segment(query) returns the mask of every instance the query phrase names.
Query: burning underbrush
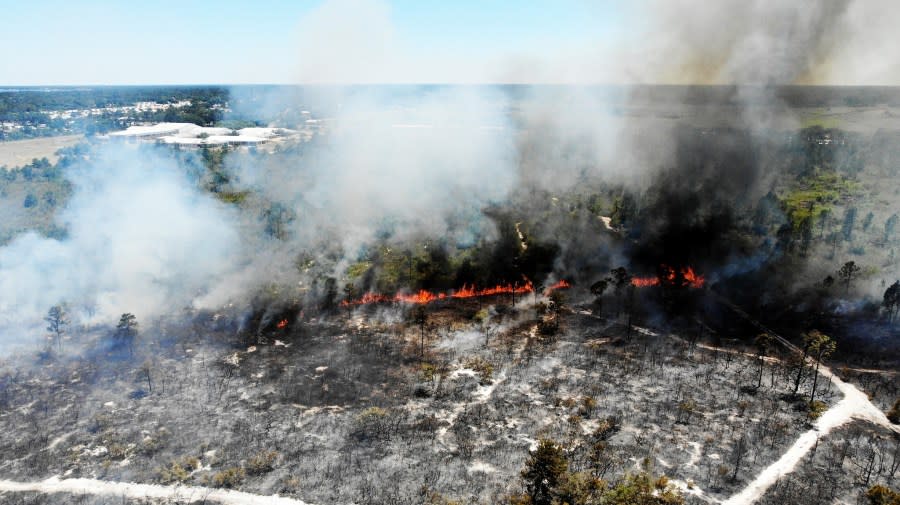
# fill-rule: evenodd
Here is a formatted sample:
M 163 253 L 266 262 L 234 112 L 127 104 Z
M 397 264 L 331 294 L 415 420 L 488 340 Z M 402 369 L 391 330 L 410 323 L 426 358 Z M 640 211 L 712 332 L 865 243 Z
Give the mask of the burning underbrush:
M 447 293 L 437 293 L 426 290 L 420 290 L 414 293 L 400 292 L 393 295 L 386 295 L 369 292 L 358 298 L 341 301 L 341 307 L 382 303 L 426 304 L 438 301 L 491 297 L 501 295 L 511 295 L 514 301 L 516 295 L 536 294 L 537 290 L 530 280 L 526 279 L 521 283 L 506 284 L 485 288 L 480 288 L 465 285 L 460 289 Z M 554 291 L 571 287 L 571 284 L 564 280 L 560 280 L 543 290 L 543 295 L 547 296 Z
M 669 266 L 664 265 L 660 267 L 660 273 L 655 276 L 647 277 L 632 277 L 631 284 L 636 287 L 664 286 L 679 287 L 688 287 L 698 289 L 704 287 L 705 283 L 704 276 L 696 274 L 691 266 L 676 269 Z

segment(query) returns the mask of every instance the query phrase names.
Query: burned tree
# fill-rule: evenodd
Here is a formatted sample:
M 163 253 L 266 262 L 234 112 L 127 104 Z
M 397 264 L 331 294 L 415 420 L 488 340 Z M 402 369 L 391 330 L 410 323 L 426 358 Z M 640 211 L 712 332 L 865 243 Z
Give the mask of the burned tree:
M 345 284 L 343 289 L 345 297 L 345 305 L 347 309 L 347 314 L 348 320 L 351 316 L 352 312 L 352 307 L 353 301 L 358 297 L 358 292 L 356 286 L 351 281 Z
M 596 282 L 590 286 L 590 290 L 591 294 L 595 296 L 594 302 L 597 307 L 597 315 L 602 318 L 602 312 L 603 294 L 608 287 L 610 280 L 609 278 L 605 278 Z
M 812 389 L 810 397 L 810 405 L 814 400 L 818 378 L 819 367 L 822 361 L 833 353 L 836 348 L 836 344 L 830 337 L 815 330 L 814 338 L 810 346 L 810 353 L 815 357 L 816 363 L 814 373 L 814 377 Z
M 764 362 L 765 362 L 764 357 L 767 356 L 772 345 L 773 339 L 768 333 L 761 333 L 755 338 L 754 343 L 756 350 L 758 365 L 757 383 L 756 387 L 757 391 L 761 386 L 763 374 Z
M 797 374 L 795 378 L 793 393 L 795 396 L 798 393 L 803 373 L 805 369 L 807 359 L 811 354 L 816 360 L 816 364 L 814 382 L 810 402 L 813 402 L 817 381 L 820 361 L 835 351 L 835 343 L 831 338 L 815 329 L 803 334 L 804 345 L 802 351 L 802 355 L 799 360 Z
M 424 358 L 424 350 L 425 328 L 428 321 L 428 313 L 426 307 L 423 305 L 417 305 L 412 310 L 409 316 L 410 321 L 419 327 L 420 331 L 420 355 Z
M 138 327 L 138 322 L 135 315 L 128 313 L 121 314 L 121 316 L 116 328 L 114 335 L 118 347 L 128 346 L 130 356 L 133 356 L 134 352 L 134 341 L 137 335 Z
M 889 322 L 893 322 L 894 317 L 900 307 L 900 279 L 886 289 L 884 293 L 882 305 L 887 310 Z
M 803 337 L 804 345 L 802 351 L 802 355 L 798 357 L 797 370 L 797 374 L 795 378 L 793 391 L 792 393 L 795 397 L 799 390 L 801 381 L 811 344 L 814 338 L 814 334 L 818 333 L 816 329 L 804 334 Z
M 61 351 L 61 340 L 70 321 L 69 322 L 67 307 L 63 304 L 53 306 L 49 309 L 47 315 L 44 319 L 48 324 L 47 329 L 51 336 L 56 342 L 58 351 Z
M 627 289 L 631 284 L 631 276 L 624 267 L 618 267 L 610 271 L 615 292 L 619 299 L 617 310 L 617 316 L 620 312 L 623 305 L 622 301 Z
M 856 265 L 854 261 L 848 261 L 842 266 L 838 272 L 839 277 L 841 278 L 845 285 L 846 292 L 849 292 L 850 285 L 855 278 L 859 275 L 861 271 L 860 267 Z

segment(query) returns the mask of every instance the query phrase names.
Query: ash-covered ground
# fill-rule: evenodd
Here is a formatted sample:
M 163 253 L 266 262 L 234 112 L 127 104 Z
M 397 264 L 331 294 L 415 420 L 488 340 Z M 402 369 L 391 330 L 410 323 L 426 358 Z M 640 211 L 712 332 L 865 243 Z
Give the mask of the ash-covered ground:
M 595 305 L 570 302 L 539 316 L 541 298 L 504 296 L 428 304 L 424 323 L 410 318 L 411 307 L 379 305 L 358 307 L 323 320 L 298 320 L 246 346 L 234 338 L 234 324 L 222 313 L 162 321 L 145 330 L 135 350 L 111 349 L 100 331 L 90 336 L 95 354 L 73 359 L 50 357 L 39 363 L 4 363 L 0 445 L 4 479 L 33 482 L 52 477 L 237 489 L 254 494 L 290 496 L 311 503 L 499 503 L 525 489 L 518 476 L 539 439 L 554 440 L 564 448 L 571 472 L 584 472 L 611 482 L 627 474 L 645 471 L 665 476 L 689 503 L 717 502 L 738 491 L 775 460 L 813 423 L 803 401 L 792 395 L 796 368 L 787 363 L 788 353 L 773 350 L 764 360 L 753 349 L 718 348 L 710 329 L 698 325 L 669 333 L 630 326 L 613 302 L 601 316 Z M 57 498 L 20 492 L 3 494 L 10 503 L 103 503 L 116 497 L 63 495 Z M 817 399 L 832 407 L 841 397 L 828 380 L 819 377 Z M 883 435 L 872 439 L 888 463 L 898 441 Z M 856 499 L 867 487 L 853 479 L 841 487 L 841 495 Z M 881 463 L 868 479 L 891 479 L 897 468 Z M 865 450 L 865 426 L 855 432 L 856 452 Z M 806 372 L 798 394 L 808 396 L 813 377 Z M 841 431 L 828 439 L 846 440 Z M 576 301 L 576 290 L 565 294 Z

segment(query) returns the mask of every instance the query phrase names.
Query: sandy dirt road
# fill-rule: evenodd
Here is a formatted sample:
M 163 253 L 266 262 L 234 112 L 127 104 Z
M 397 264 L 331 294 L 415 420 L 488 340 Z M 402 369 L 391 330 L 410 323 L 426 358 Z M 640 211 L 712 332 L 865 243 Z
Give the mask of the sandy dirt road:
M 105 481 L 85 478 L 63 479 L 53 477 L 44 481 L 30 482 L 20 482 L 0 480 L 0 493 L 5 492 L 69 493 L 77 495 L 100 495 L 130 498 L 150 498 L 190 503 L 197 502 L 212 502 L 224 505 L 310 505 L 305 502 L 285 497 L 256 495 L 237 491 L 189 486 L 172 486 Z

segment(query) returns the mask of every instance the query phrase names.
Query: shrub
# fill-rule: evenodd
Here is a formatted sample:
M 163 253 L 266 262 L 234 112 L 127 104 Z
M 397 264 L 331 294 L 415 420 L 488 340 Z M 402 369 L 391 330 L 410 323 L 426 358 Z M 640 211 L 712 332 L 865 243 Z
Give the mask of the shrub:
M 897 492 L 883 485 L 874 485 L 865 493 L 871 505 L 900 505 L 900 493 Z
M 597 406 L 596 400 L 591 396 L 584 396 L 582 399 L 581 415 L 585 417 L 589 417 L 593 411 Z
M 436 373 L 436 368 L 433 364 L 429 363 L 422 363 L 420 366 L 420 372 L 422 381 L 433 381 Z
M 594 438 L 599 441 L 606 441 L 614 435 L 620 430 L 620 425 L 618 419 L 612 416 L 610 416 L 600 422 L 594 433 Z
M 249 475 L 260 475 L 272 471 L 274 467 L 274 463 L 277 458 L 278 454 L 276 451 L 263 451 L 256 454 L 249 459 L 245 465 L 246 471 Z
M 808 403 L 808 418 L 813 421 L 819 418 L 828 408 L 826 404 L 821 401 L 816 400 Z
M 379 407 L 370 407 L 359 413 L 355 418 L 352 433 L 357 438 L 361 440 L 388 438 L 390 432 L 391 424 L 387 410 Z
M 231 467 L 217 473 L 213 477 L 213 484 L 217 487 L 234 488 L 240 485 L 247 475 L 244 469 L 240 467 Z
M 663 475 L 659 476 L 654 485 L 654 487 L 658 490 L 665 490 L 669 485 L 669 480 L 667 476 Z
M 193 457 L 186 457 L 172 461 L 168 467 L 163 467 L 157 470 L 159 481 L 164 484 L 175 483 L 175 482 L 182 483 L 189 479 L 192 471 L 200 468 L 200 463 L 198 459 Z
M 558 330 L 558 326 L 551 320 L 541 320 L 538 324 L 538 331 L 540 335 L 545 336 L 552 336 L 556 334 Z
M 475 371 L 479 377 L 479 381 L 482 385 L 486 385 L 492 383 L 493 365 L 479 356 L 475 357 L 470 359 L 466 363 L 466 367 Z
M 118 443 L 113 443 L 108 446 L 108 456 L 110 459 L 121 460 L 125 459 L 128 455 L 128 447 L 122 444 Z

